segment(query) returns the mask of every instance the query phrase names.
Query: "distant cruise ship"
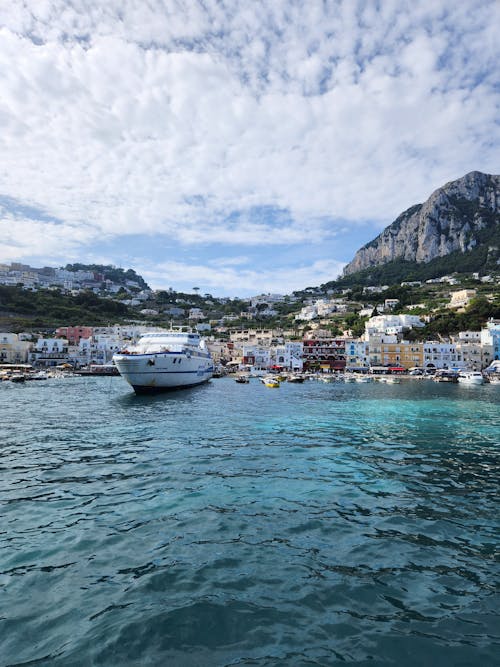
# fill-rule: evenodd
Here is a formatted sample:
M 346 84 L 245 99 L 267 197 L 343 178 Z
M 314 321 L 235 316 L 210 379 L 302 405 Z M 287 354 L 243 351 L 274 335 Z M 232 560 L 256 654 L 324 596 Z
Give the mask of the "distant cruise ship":
M 191 387 L 207 382 L 213 375 L 213 362 L 204 340 L 196 333 L 183 331 L 179 328 L 159 333 L 147 333 L 141 336 L 137 343 L 121 351 L 113 356 L 113 360 L 123 378 L 132 386 L 136 393 L 149 393 L 185 387 Z

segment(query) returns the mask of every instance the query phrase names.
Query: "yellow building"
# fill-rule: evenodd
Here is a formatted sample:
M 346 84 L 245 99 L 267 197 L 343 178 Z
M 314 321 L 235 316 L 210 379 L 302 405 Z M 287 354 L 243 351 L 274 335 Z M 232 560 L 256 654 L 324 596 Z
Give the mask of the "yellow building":
M 450 301 L 447 305 L 448 308 L 464 308 L 470 303 L 471 299 L 475 298 L 477 291 L 474 289 L 465 289 L 452 292 Z
M 394 343 L 381 343 L 380 350 L 380 364 L 386 366 L 388 365 L 402 367 L 406 369 L 423 366 L 423 342 L 402 341 Z
M 28 358 L 28 353 L 31 347 L 31 343 L 19 339 L 18 335 L 13 333 L 0 333 L 0 363 L 6 363 L 10 364 L 19 363 L 26 363 Z

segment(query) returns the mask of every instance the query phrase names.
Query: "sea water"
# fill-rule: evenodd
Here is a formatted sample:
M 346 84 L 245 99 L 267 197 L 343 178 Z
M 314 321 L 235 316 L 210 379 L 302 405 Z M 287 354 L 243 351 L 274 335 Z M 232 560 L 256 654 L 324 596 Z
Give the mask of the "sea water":
M 194 389 L 153 396 L 135 396 L 121 378 L 78 378 L 0 385 L 0 665 L 117 665 L 328 665 L 344 662 L 357 665 L 498 665 L 500 628 L 498 586 L 500 386 L 468 387 L 407 380 L 398 385 L 303 383 L 269 389 L 255 379 L 243 386 L 226 377 Z

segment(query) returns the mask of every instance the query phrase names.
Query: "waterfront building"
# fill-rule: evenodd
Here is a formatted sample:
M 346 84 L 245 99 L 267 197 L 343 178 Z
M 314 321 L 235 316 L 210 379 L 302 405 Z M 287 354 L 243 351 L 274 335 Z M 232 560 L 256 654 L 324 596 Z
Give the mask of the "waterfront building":
M 457 352 L 457 356 L 462 367 L 472 370 L 480 370 L 483 366 L 483 353 L 480 340 L 472 340 L 460 339 L 455 342 Z
M 450 342 L 432 341 L 426 341 L 423 345 L 423 366 L 426 368 L 445 369 L 454 368 L 462 368 L 462 362 L 457 352 L 456 345 Z
M 234 347 L 234 343 L 224 341 L 208 339 L 207 342 L 207 346 L 210 353 L 215 364 L 225 363 L 231 360 L 233 352 Z
M 243 345 L 242 350 L 242 364 L 252 366 L 257 370 L 267 370 L 271 365 L 271 348 L 257 345 Z
M 67 339 L 59 338 L 39 338 L 30 354 L 30 361 L 36 365 L 40 366 L 51 367 L 59 365 L 68 362 L 68 343 Z
M 0 363 L 8 363 L 12 364 L 21 363 L 26 363 L 28 360 L 29 352 L 32 346 L 31 342 L 24 340 L 22 340 L 18 334 L 12 333 L 0 333 Z
M 383 351 L 382 346 L 384 345 L 397 344 L 398 338 L 395 334 L 385 335 L 372 333 L 364 336 L 368 346 L 368 361 L 370 366 L 380 366 L 384 365 L 383 356 Z
M 413 367 L 423 367 L 423 343 L 403 340 L 392 343 L 381 343 L 381 353 L 382 365 L 403 368 L 407 370 Z
M 485 328 L 481 330 L 481 343 L 483 348 L 488 346 L 491 354 L 491 361 L 495 361 L 500 360 L 500 321 L 490 320 L 487 324 Z
M 312 370 L 335 371 L 343 370 L 346 365 L 346 360 L 345 347 L 346 343 L 345 339 L 321 338 L 314 338 L 310 339 L 304 339 L 303 344 L 303 366 L 304 370 Z
M 345 345 L 346 367 L 367 367 L 369 363 L 369 347 L 366 341 L 359 339 L 345 339 Z
M 303 343 L 289 341 L 281 345 L 275 346 L 271 348 L 271 365 L 280 366 L 287 370 L 299 372 L 303 370 Z

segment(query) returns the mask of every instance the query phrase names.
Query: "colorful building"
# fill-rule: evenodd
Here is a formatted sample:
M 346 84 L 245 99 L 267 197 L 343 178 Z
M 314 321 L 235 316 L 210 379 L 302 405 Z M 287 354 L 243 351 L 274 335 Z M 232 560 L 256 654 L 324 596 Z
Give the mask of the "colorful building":
M 57 328 L 55 334 L 57 338 L 64 338 L 68 340 L 69 345 L 78 345 L 81 339 L 87 339 L 92 337 L 93 333 L 93 328 L 88 326 L 66 326 Z
M 346 365 L 346 352 L 345 347 L 346 343 L 345 339 L 312 339 L 303 341 L 303 354 L 304 370 L 309 371 L 321 370 L 324 371 L 339 371 L 344 369 Z

